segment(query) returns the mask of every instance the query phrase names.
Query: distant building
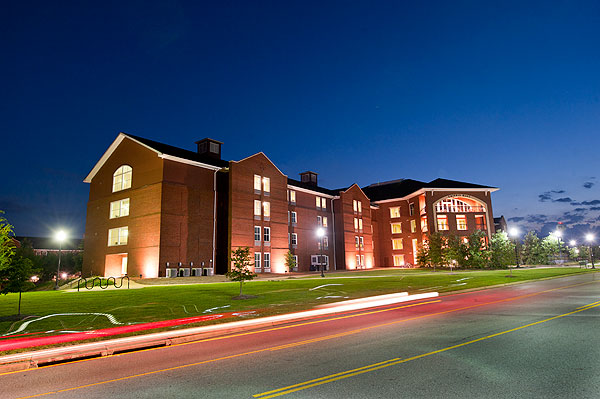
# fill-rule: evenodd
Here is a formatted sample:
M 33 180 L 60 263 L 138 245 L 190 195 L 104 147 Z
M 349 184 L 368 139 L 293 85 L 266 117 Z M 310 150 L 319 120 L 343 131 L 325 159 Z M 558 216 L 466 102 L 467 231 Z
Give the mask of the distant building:
M 494 218 L 494 222 L 495 230 L 496 232 L 501 231 L 508 233 L 508 230 L 507 223 L 503 215 L 499 217 Z
M 25 241 L 29 242 L 35 254 L 39 256 L 45 256 L 52 253 L 58 254 L 59 250 L 59 245 L 53 238 L 43 237 L 34 237 L 16 236 L 15 238 L 19 243 L 19 248 L 23 245 Z M 70 239 L 62 244 L 62 252 L 79 253 L 83 252 L 82 245 L 84 240 L 80 239 Z
M 179 275 L 196 275 L 208 271 L 221 274 L 228 270 L 228 257 L 232 250 L 244 246 L 250 247 L 256 272 L 284 273 L 284 255 L 290 250 L 296 257 L 299 271 L 316 270 L 321 262 L 329 269 L 352 269 L 415 264 L 416 250 L 429 232 L 453 233 L 464 237 L 476 230 L 484 230 L 489 237 L 494 231 L 491 195 L 498 188 L 437 178 L 428 183 L 407 179 L 375 184 L 362 188 L 357 185 L 333 190 L 319 186 L 317 173 L 309 171 L 300 174 L 300 180 L 290 179 L 261 152 L 238 161 L 221 160 L 221 142 L 207 138 L 197 142 L 197 153 L 121 132 L 84 180 L 91 185 L 87 213 L 83 275 L 115 276 L 125 274 L 146 277 L 159 277 Z M 319 227 L 325 232 L 322 240 L 315 235 Z

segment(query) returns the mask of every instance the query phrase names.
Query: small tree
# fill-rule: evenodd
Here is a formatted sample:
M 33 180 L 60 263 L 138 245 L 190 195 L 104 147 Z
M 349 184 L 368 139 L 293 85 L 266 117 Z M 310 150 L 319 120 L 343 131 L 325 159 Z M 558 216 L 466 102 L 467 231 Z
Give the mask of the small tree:
M 240 247 L 232 251 L 230 259 L 230 263 L 232 263 L 231 270 L 225 274 L 231 281 L 240 281 L 240 297 L 242 296 L 243 282 L 247 280 L 253 280 L 257 275 L 248 268 L 254 265 L 251 259 L 250 251 L 249 247 Z
M 492 235 L 490 242 L 490 266 L 497 268 L 504 267 L 516 263 L 515 250 L 515 244 L 511 242 L 506 233 L 501 231 Z
M 13 292 L 19 292 L 18 309 L 18 317 L 21 313 L 21 295 L 23 291 L 26 291 L 35 285 L 30 281 L 31 277 L 34 273 L 33 268 L 33 263 L 28 258 L 17 257 L 19 258 L 14 258 L 10 265 L 0 271 L 0 294 L 7 294 Z
M 288 272 L 290 272 L 291 273 L 293 269 L 297 266 L 296 261 L 296 259 L 292 252 L 289 249 L 288 251 L 285 255 L 285 266 L 288 267 Z
M 487 265 L 490 256 L 487 242 L 486 241 L 487 236 L 485 232 L 480 230 L 475 230 L 468 238 L 467 264 L 471 267 L 477 268 L 481 268 Z
M 417 253 L 417 265 L 420 267 L 431 267 L 431 261 L 430 259 L 429 250 L 427 242 L 424 242 L 423 244 L 419 246 Z
M 443 251 L 444 246 L 445 248 L 445 238 L 438 232 L 430 234 L 428 243 L 429 249 L 429 259 L 434 268 L 437 266 L 441 266 L 444 262 Z
M 9 266 L 12 258 L 15 252 L 15 246 L 12 238 L 13 232 L 13 226 L 9 224 L 7 220 L 2 216 L 4 212 L 0 210 L 0 270 Z

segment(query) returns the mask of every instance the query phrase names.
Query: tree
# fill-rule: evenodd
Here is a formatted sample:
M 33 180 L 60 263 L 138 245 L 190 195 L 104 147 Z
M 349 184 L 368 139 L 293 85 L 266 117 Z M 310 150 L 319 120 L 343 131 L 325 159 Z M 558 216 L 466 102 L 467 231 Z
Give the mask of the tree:
M 230 263 L 233 263 L 230 271 L 225 274 L 231 281 L 240 281 L 240 292 L 239 296 L 242 297 L 243 282 L 247 280 L 253 280 L 257 275 L 248 268 L 254 265 L 251 259 L 249 247 L 240 247 L 232 251 L 230 259 Z
M 516 262 L 515 251 L 515 244 L 511 242 L 506 233 L 506 232 L 501 231 L 493 234 L 490 243 L 490 266 L 497 268 L 505 267 Z
M 21 313 L 21 295 L 23 291 L 26 291 L 35 285 L 29 280 L 34 273 L 33 264 L 28 258 L 18 257 L 13 259 L 9 266 L 0 271 L 0 294 L 7 294 L 13 292 L 19 292 L 18 311 L 18 317 Z
M 0 270 L 4 269 L 10 265 L 12 257 L 14 256 L 15 248 L 12 236 L 13 234 L 13 226 L 9 224 L 7 220 L 2 216 L 4 212 L 0 210 Z
M 428 248 L 429 246 L 429 259 L 434 268 L 437 266 L 442 266 L 444 263 L 443 249 L 445 245 L 445 238 L 441 234 L 436 232 L 429 235 Z
M 522 260 L 523 264 L 535 265 L 540 264 L 544 264 L 548 263 L 547 257 L 544 253 L 541 243 L 538 237 L 535 232 L 531 231 L 525 236 L 522 248 Z
M 297 266 L 296 261 L 296 259 L 294 255 L 291 251 L 292 250 L 288 250 L 288 251 L 285 255 L 285 266 L 288 267 L 288 272 L 290 272 L 291 273 L 293 269 Z
M 476 268 L 482 268 L 488 264 L 490 255 L 486 238 L 487 236 L 485 232 L 480 230 L 477 230 L 470 235 L 469 234 L 468 241 L 466 263 L 468 266 Z
M 466 264 L 466 258 L 468 254 L 468 249 L 467 247 L 458 236 L 451 234 L 446 237 L 446 245 L 443 251 L 443 256 L 446 264 L 450 265 L 451 269 L 454 264 L 463 268 Z
M 429 253 L 429 248 L 427 242 L 423 242 L 423 244 L 419 246 L 417 253 L 417 265 L 420 267 L 431 267 L 431 261 Z

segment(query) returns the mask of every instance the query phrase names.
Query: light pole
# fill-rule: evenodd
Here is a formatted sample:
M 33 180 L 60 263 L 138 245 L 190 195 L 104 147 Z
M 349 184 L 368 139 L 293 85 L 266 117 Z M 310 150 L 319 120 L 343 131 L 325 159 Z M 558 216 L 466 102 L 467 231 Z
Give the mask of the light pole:
M 595 269 L 594 261 L 593 257 L 593 253 L 592 244 L 594 239 L 594 235 L 590 233 L 589 232 L 586 236 L 586 241 L 587 241 L 589 246 L 590 258 L 592 266 L 592 269 Z
M 59 244 L 59 253 L 57 270 L 55 284 L 54 290 L 58 290 L 59 286 L 60 270 L 61 263 L 62 247 L 63 242 L 66 240 L 67 236 L 66 232 L 64 230 L 60 230 L 55 233 L 55 239 Z
M 324 277 L 323 253 L 323 238 L 325 234 L 325 230 L 321 227 L 317 229 L 317 235 L 320 239 L 320 254 L 319 263 L 321 271 L 321 277 Z
M 518 239 L 520 232 L 518 228 L 512 227 L 509 231 L 509 235 L 514 238 L 515 244 L 515 250 L 516 268 L 520 267 L 519 261 L 518 246 Z M 512 272 L 511 270 L 511 274 L 512 276 Z

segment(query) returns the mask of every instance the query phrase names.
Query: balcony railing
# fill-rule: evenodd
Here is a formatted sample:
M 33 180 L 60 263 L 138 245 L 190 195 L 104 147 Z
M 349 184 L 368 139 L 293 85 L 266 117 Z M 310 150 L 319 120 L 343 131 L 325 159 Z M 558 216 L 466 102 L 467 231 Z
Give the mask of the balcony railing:
M 445 205 L 436 204 L 436 212 L 458 213 L 481 212 L 487 212 L 484 206 L 459 205 Z

